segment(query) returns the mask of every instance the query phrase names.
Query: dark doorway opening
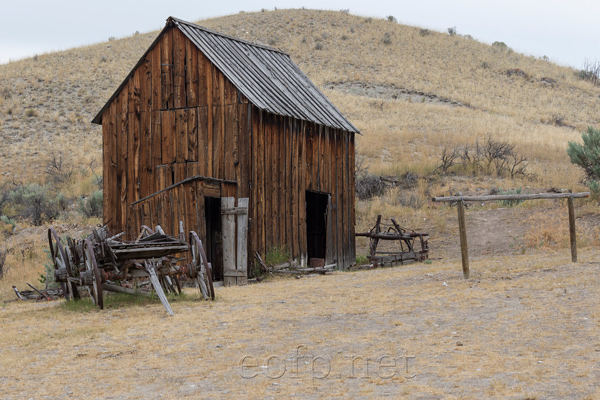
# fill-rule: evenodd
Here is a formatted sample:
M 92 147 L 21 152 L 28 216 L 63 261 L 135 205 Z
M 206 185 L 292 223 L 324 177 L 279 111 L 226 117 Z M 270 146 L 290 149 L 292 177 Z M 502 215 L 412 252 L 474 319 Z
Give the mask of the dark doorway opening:
M 308 259 L 316 258 L 325 260 L 327 248 L 327 217 L 328 195 L 321 193 L 306 191 L 306 210 L 307 232 L 307 245 Z
M 223 280 L 223 255 L 221 217 L 221 198 L 205 197 L 205 211 L 206 233 L 206 251 L 208 260 L 212 266 L 212 276 L 213 280 L 219 281 Z

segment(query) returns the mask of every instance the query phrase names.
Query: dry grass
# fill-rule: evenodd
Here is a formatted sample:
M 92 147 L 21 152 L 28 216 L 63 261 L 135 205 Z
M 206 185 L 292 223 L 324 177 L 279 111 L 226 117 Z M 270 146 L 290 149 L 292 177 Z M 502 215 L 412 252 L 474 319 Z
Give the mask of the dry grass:
M 597 343 L 600 325 L 597 290 L 598 276 L 589 272 L 597 268 L 600 254 L 597 250 L 581 251 L 582 264 L 569 264 L 568 256 L 545 251 L 520 257 L 481 259 L 472 263 L 473 279 L 463 281 L 458 263 L 438 263 L 300 279 L 279 279 L 258 285 L 218 289 L 216 303 L 197 302 L 198 293 L 190 292 L 187 300 L 174 303 L 175 318 L 168 318 L 159 304 L 113 308 L 100 312 L 71 312 L 56 304 L 10 304 L 1 308 L 0 380 L 5 398 L 39 397 L 196 398 L 334 397 L 353 398 L 414 398 L 551 397 L 593 398 L 598 394 Z M 244 355 L 246 368 L 239 368 Z

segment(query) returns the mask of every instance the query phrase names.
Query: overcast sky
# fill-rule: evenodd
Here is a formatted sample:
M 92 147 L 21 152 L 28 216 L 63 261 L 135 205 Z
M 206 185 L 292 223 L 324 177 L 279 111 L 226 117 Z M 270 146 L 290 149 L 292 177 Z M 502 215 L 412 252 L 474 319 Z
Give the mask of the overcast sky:
M 84 0 L 18 0 L 5 4 L 0 13 L 0 63 L 49 52 L 105 41 L 110 37 L 121 37 L 162 28 L 168 15 L 191 21 L 241 12 L 258 11 L 263 8 L 314 8 L 335 10 L 348 9 L 355 15 L 378 17 L 395 16 L 400 23 L 446 32 L 447 28 L 455 26 L 459 34 L 468 34 L 478 40 L 489 43 L 500 41 L 519 52 L 540 57 L 545 55 L 558 64 L 581 68 L 585 60 L 600 60 L 600 0 L 493 0 L 393 0 L 381 1 L 331 0 L 327 1 L 303 0 L 270 1 L 142 0 L 106 0 L 89 2 Z

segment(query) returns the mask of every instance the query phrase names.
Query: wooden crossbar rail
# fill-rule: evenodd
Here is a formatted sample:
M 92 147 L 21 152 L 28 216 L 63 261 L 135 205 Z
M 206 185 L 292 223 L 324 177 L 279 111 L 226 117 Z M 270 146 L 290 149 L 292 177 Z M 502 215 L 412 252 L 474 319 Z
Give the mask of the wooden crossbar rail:
M 490 201 L 513 200 L 523 200 L 546 199 L 575 198 L 583 198 L 591 196 L 589 192 L 581 192 L 579 193 L 550 193 L 528 194 L 493 195 L 475 196 L 458 196 L 436 197 L 432 198 L 432 202 L 442 202 L 465 201 Z
M 432 202 L 457 202 L 459 230 L 463 275 L 465 279 L 469 278 L 470 272 L 465 217 L 465 209 L 464 202 L 471 201 L 485 202 L 483 201 L 519 200 L 552 199 L 558 199 L 567 198 L 570 233 L 570 241 L 572 262 L 577 263 L 576 229 L 575 225 L 574 198 L 583 198 L 591 196 L 589 192 L 580 192 L 578 193 L 550 193 L 528 194 L 497 195 L 477 196 L 458 196 L 436 197 L 432 198 Z

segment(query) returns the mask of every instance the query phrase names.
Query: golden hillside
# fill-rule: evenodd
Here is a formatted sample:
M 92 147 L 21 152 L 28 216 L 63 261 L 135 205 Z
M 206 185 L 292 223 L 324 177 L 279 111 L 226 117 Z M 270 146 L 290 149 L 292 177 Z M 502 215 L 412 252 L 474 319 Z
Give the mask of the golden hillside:
M 487 45 L 466 37 L 435 32 L 387 21 L 361 17 L 341 12 L 306 10 L 277 10 L 265 12 L 239 14 L 196 22 L 201 25 L 241 38 L 270 45 L 288 52 L 301 69 L 317 84 L 364 134 L 358 140 L 358 152 L 364 155 L 372 172 L 379 174 L 399 174 L 409 171 L 422 174 L 431 172 L 437 164 L 443 147 L 475 142 L 489 136 L 515 144 L 518 152 L 530 158 L 530 172 L 535 173 L 538 187 L 555 186 L 570 187 L 581 179 L 580 171 L 569 163 L 565 151 L 567 140 L 577 140 L 587 125 L 600 125 L 600 89 L 576 77 L 574 70 L 513 52 L 510 48 Z M 156 36 L 156 31 L 66 51 L 46 54 L 0 66 L 0 132 L 2 136 L 0 182 L 39 180 L 49 159 L 59 153 L 75 166 L 85 170 L 93 160 L 98 172 L 101 161 L 101 129 L 90 122 Z

